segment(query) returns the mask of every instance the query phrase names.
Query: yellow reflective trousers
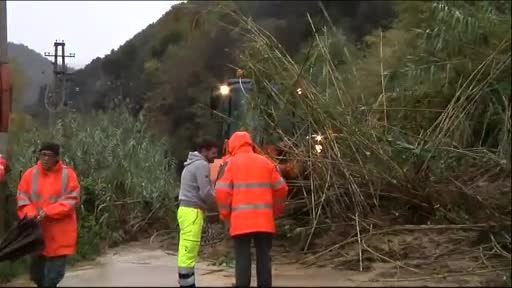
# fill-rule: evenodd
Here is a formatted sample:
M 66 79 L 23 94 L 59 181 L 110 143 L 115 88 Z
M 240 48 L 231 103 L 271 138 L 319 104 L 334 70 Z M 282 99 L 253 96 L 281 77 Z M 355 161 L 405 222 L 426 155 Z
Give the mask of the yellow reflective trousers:
M 203 222 L 204 215 L 202 210 L 196 208 L 186 207 L 179 207 L 177 214 L 177 218 L 179 227 L 178 264 L 178 274 L 180 287 L 195 287 L 195 279 L 194 270 L 198 254 L 200 248 Z

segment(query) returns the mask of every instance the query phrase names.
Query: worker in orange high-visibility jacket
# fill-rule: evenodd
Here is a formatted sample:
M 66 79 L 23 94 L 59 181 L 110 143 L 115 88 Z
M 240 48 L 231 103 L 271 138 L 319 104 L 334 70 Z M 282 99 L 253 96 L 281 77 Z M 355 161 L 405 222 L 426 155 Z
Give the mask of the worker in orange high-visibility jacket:
M 40 255 L 36 255 L 32 260 L 30 272 L 31 280 L 39 287 L 56 287 L 63 278 L 65 273 L 66 257 L 75 253 L 77 238 L 77 222 L 75 208 L 79 203 L 80 189 L 76 174 L 71 167 L 63 165 L 59 158 L 60 146 L 54 143 L 44 143 L 39 150 L 39 160 L 36 165 L 28 169 L 23 175 L 18 186 L 17 199 L 17 212 L 19 217 L 27 216 L 37 218 L 41 226 L 45 242 L 45 248 Z
M 7 161 L 3 155 L 1 153 L 0 155 L 0 183 L 4 181 L 9 170 L 9 165 Z
M 251 276 L 251 240 L 255 243 L 257 262 L 257 283 L 259 287 L 272 287 L 271 254 L 272 240 L 275 229 L 274 218 L 282 213 L 288 190 L 287 184 L 278 172 L 275 164 L 267 158 L 254 152 L 250 134 L 246 132 L 235 132 L 229 140 L 229 151 L 231 156 L 219 173 L 221 174 L 216 183 L 215 191 L 221 220 L 229 221 L 230 233 L 234 240 L 236 265 L 235 269 L 236 287 L 249 287 Z

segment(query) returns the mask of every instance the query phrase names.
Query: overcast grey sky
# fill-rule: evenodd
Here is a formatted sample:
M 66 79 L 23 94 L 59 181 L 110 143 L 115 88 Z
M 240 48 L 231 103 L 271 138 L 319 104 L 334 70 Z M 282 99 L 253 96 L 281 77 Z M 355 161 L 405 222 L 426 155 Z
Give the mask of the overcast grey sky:
M 135 34 L 160 18 L 173 5 L 182 1 L 7 1 L 8 40 L 15 43 L 22 43 L 42 54 L 46 52 L 53 52 L 53 42 L 58 39 L 66 41 L 66 54 L 75 53 L 75 58 L 68 58 L 67 62 L 70 66 L 81 68 L 97 57 L 101 57 L 109 53 L 112 49 L 116 49 Z

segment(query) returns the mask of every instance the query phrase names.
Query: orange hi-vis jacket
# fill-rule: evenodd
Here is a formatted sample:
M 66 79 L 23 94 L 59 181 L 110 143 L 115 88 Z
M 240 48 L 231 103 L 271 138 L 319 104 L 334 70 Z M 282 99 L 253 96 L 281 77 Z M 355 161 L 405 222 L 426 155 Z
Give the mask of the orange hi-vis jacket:
M 39 162 L 24 173 L 19 184 L 17 194 L 17 213 L 20 218 L 26 215 L 30 217 L 37 217 L 39 211 L 43 210 L 45 216 L 41 221 L 41 226 L 45 242 L 45 248 L 42 253 L 45 256 L 61 256 L 74 254 L 76 249 L 77 233 L 77 224 L 75 206 L 79 203 L 80 189 L 77 177 L 71 167 L 64 166 L 60 160 L 55 167 L 50 171 L 45 171 Z
M 7 171 L 5 171 L 9 168 L 7 168 L 8 164 L 7 160 L 0 154 L 0 182 L 3 182 L 5 179 L 5 175 Z
M 265 157 L 254 152 L 250 135 L 246 132 L 235 132 L 229 141 L 229 150 L 231 155 L 216 184 L 215 191 L 221 219 L 230 222 L 230 236 L 255 232 L 266 232 L 275 233 L 274 217 L 279 215 L 284 206 L 288 190 L 288 186 L 277 170 L 275 164 Z

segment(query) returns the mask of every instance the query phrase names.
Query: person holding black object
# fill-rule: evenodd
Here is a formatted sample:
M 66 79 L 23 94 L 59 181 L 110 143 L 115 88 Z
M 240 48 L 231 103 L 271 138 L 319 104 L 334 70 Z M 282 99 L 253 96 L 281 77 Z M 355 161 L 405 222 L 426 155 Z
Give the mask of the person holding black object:
M 30 271 L 31 280 L 39 287 L 56 287 L 64 277 L 67 256 L 75 254 L 77 238 L 77 220 L 75 208 L 80 202 L 80 187 L 76 174 L 72 168 L 64 165 L 60 159 L 60 146 L 55 143 L 44 143 L 39 150 L 39 161 L 24 173 L 18 186 L 17 197 L 17 213 L 20 218 L 31 217 L 37 220 L 40 224 L 45 244 L 44 250 L 33 258 Z

